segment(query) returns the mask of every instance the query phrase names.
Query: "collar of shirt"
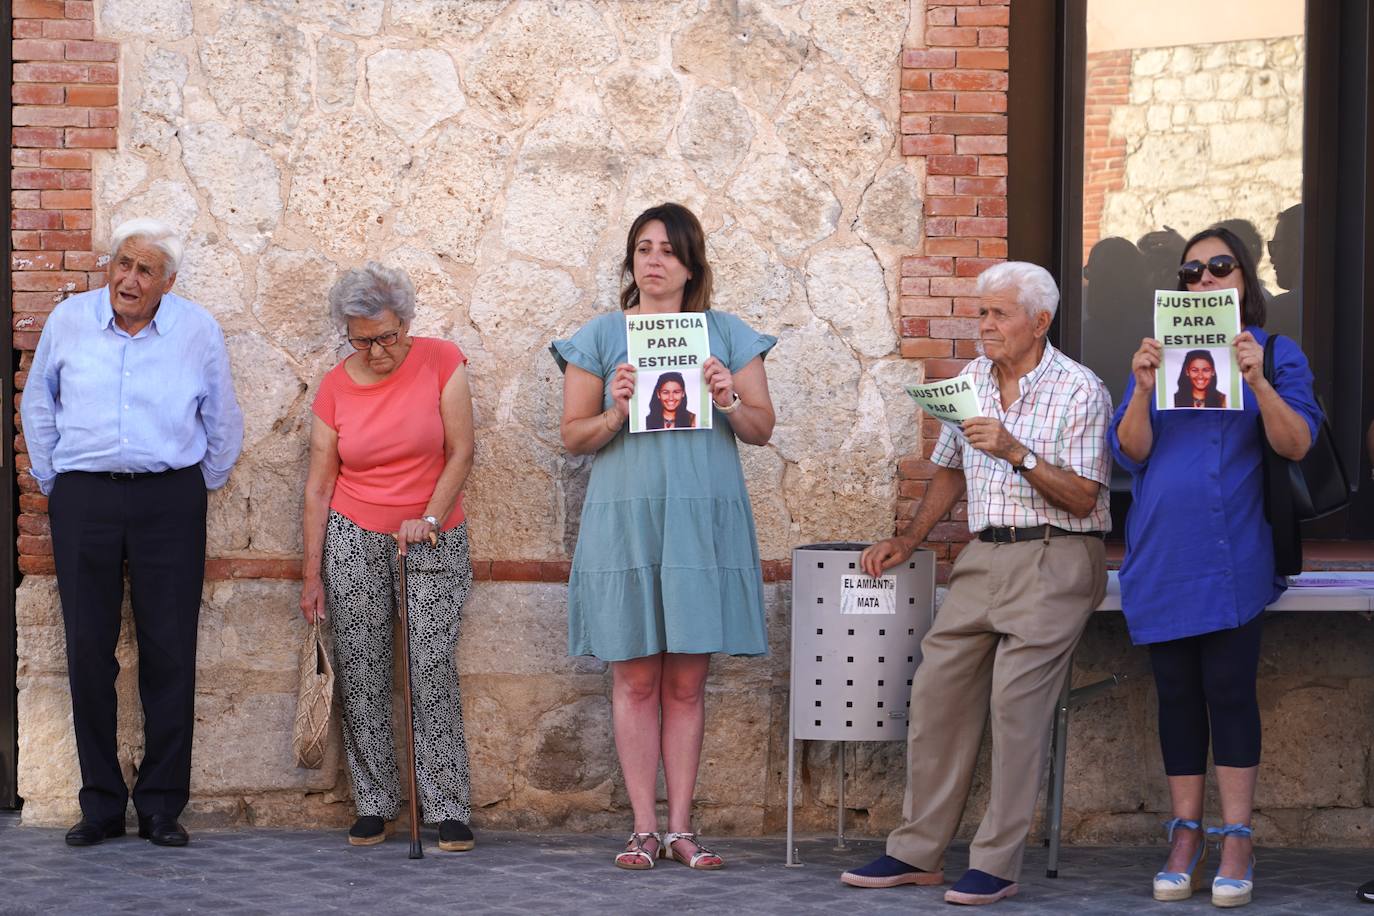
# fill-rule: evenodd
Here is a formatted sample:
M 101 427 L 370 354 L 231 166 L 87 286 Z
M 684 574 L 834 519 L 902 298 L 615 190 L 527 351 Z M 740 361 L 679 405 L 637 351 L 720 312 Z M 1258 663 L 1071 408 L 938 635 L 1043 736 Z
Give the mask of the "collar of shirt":
M 136 335 L 129 335 L 115 323 L 115 314 L 112 303 L 112 291 L 108 285 L 101 289 L 93 304 L 96 322 L 101 329 L 113 329 L 118 333 L 127 336 L 137 337 L 143 335 L 143 329 Z M 176 297 L 172 294 L 168 293 L 163 295 L 149 325 L 160 336 L 169 333 L 176 320 L 177 308 Z
M 1001 405 L 1001 393 L 995 364 L 988 360 L 986 372 L 979 373 L 978 381 L 980 398 L 986 410 L 991 405 L 995 410 L 994 416 L 1001 418 L 1017 403 L 1030 395 L 1039 380 L 1044 377 L 1054 359 L 1055 350 L 1052 344 L 1046 339 L 1041 359 L 1032 369 L 1018 380 L 1018 397 L 1005 411 Z

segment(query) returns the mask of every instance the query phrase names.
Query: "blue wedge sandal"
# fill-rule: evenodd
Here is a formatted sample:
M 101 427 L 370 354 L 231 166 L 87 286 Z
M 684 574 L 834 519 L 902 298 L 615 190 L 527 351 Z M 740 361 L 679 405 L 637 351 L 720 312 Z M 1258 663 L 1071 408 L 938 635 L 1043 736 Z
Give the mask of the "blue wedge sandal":
M 1193 857 L 1187 872 L 1177 872 L 1159 871 L 1153 878 L 1153 898 L 1159 901 L 1179 901 L 1188 899 L 1202 884 L 1203 880 L 1200 867 L 1206 857 L 1207 843 L 1204 837 Z M 1175 817 L 1163 823 L 1167 830 L 1167 839 L 1171 846 L 1175 829 L 1201 830 L 1198 821 Z

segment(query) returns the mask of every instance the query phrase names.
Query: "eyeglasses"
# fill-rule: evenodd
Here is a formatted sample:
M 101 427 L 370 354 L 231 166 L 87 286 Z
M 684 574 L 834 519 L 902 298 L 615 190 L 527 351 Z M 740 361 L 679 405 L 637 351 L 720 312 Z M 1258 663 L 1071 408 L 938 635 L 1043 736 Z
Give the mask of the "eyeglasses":
M 1222 279 L 1240 267 L 1238 260 L 1230 255 L 1218 255 L 1213 257 L 1205 263 L 1197 260 L 1191 260 L 1179 266 L 1178 273 L 1180 280 L 1187 284 L 1194 284 L 1200 282 L 1204 270 L 1210 273 L 1217 279 Z
M 355 350 L 362 351 L 369 350 L 374 343 L 386 348 L 396 344 L 399 339 L 400 330 L 396 329 L 373 337 L 347 337 L 348 342 Z

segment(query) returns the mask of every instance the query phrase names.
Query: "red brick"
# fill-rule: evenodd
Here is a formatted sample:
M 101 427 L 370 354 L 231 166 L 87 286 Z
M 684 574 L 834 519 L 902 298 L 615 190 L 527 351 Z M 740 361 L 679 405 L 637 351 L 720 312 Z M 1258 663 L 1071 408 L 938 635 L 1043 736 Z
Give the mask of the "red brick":
M 79 251 L 66 251 L 63 265 L 67 270 L 88 271 L 99 270 L 101 266 L 99 262 L 100 256 L 93 252 Z
M 996 263 L 1000 263 L 999 259 L 965 258 L 960 258 L 956 267 L 955 275 L 962 277 L 976 277 L 989 267 Z
M 951 313 L 951 300 L 947 298 L 919 297 L 902 296 L 899 301 L 899 315 L 906 317 L 948 317 Z
M 979 200 L 978 215 L 985 217 L 1006 217 L 1008 214 L 1008 203 L 1006 197 L 996 197 L 994 198 L 984 198 Z
M 979 163 L 979 175 L 984 176 L 1006 176 L 1008 173 L 1008 161 L 1006 156 L 981 156 Z
M 953 354 L 951 340 L 916 339 L 907 338 L 900 341 L 900 353 L 903 358 L 949 357 Z
M 58 191 L 42 191 L 42 206 L 46 209 L 71 210 L 87 210 L 91 208 L 91 192 L 87 190 L 62 190 Z
M 17 190 L 11 192 L 11 206 L 15 209 L 40 209 L 42 205 L 41 202 L 41 195 L 43 192 L 36 190 Z
M 15 149 L 11 150 L 11 162 L 14 167 L 19 168 L 36 168 L 42 166 L 42 160 L 41 156 L 43 151 L 29 148 L 31 149 Z
M 924 497 L 927 487 L 927 483 L 923 481 L 901 480 L 898 484 L 898 493 L 899 497 L 909 499 L 920 499 Z
M 52 547 L 51 538 L 46 536 L 20 535 L 16 540 L 16 546 L 20 554 L 30 556 L 39 556 L 52 557 Z
M 929 288 L 929 276 L 902 276 L 899 283 L 899 295 L 906 297 L 922 297 L 927 295 Z M 949 272 L 933 274 L 939 276 L 947 276 Z
M 948 296 L 952 297 L 969 296 L 974 295 L 974 280 L 969 278 L 932 278 L 931 285 L 931 296 Z
M 946 318 L 942 319 L 931 319 L 929 323 L 929 335 L 933 338 L 944 338 L 953 339 L 957 338 L 970 339 L 976 339 L 979 335 L 979 323 L 977 319 L 963 318 Z
M 74 63 L 15 63 L 14 68 L 14 82 L 61 83 L 72 83 L 90 82 L 90 65 Z
M 14 0 L 12 7 L 13 18 L 60 19 L 65 18 L 65 5 L 63 0 Z
M 106 272 L 102 271 L 93 271 L 87 273 L 88 289 L 98 289 L 106 284 L 107 278 Z
M 84 231 L 48 230 L 41 233 L 41 239 L 39 247 L 44 250 L 91 250 L 91 232 Z
M 84 127 L 89 126 L 88 109 L 76 107 L 47 107 L 26 105 L 13 108 L 13 123 L 18 126 L 52 126 L 65 127 L 69 126 Z
M 956 235 L 955 217 L 938 217 L 936 218 L 928 218 L 925 223 L 927 238 L 952 236 Z
M 498 581 L 540 581 L 540 562 L 528 560 L 492 560 L 491 579 Z
M 118 80 L 118 70 L 115 64 L 93 63 L 88 66 L 89 76 L 87 82 L 99 84 L 116 84 Z
M 954 195 L 954 176 L 928 175 L 926 181 L 926 196 L 944 196 L 949 197 Z
M 48 169 L 71 170 L 69 169 L 89 170 L 91 166 L 91 152 L 84 150 L 51 149 L 53 150 L 43 150 L 41 154 L 41 161 L 44 168 Z
M 11 212 L 11 228 L 16 229 L 42 230 L 61 229 L 61 213 L 39 210 L 24 210 Z
M 929 359 L 924 362 L 925 377 L 927 381 L 939 380 L 953 377 L 959 374 L 967 364 L 965 360 L 949 359 Z
M 66 100 L 68 104 L 92 107 L 110 107 L 118 104 L 118 90 L 116 86 L 83 84 L 66 87 Z
M 58 270 L 62 268 L 63 256 L 61 252 L 11 252 L 11 266 L 14 271 L 41 270 Z
M 91 40 L 94 35 L 94 23 L 89 20 L 65 20 L 48 20 L 43 22 L 43 37 L 48 38 L 68 40 Z
M 977 31 L 977 46 L 984 48 L 1007 48 L 1009 41 L 1009 29 L 1005 27 L 979 27 Z
M 991 70 L 977 70 L 951 69 L 931 73 L 931 85 L 933 89 L 940 90 L 965 91 L 1006 91 L 1008 87 L 1008 75 L 1005 71 Z
M 40 332 L 16 331 L 12 336 L 13 347 L 18 350 L 36 350 L 40 337 Z M 28 475 L 19 475 L 18 479 L 19 489 L 30 492 L 38 492 L 37 482 Z
M 112 62 L 117 60 L 118 46 L 114 43 L 98 41 L 67 41 L 65 45 L 65 57 L 69 60 Z
M 930 72 L 923 70 L 903 69 L 901 73 L 901 83 L 900 88 L 903 90 L 922 91 L 930 89 Z
M 919 277 L 948 276 L 953 272 L 954 263 L 952 258 L 930 257 L 907 257 L 902 260 L 901 271 L 903 277 Z
M 88 190 L 92 187 L 90 171 L 82 170 L 64 170 L 62 174 L 62 190 Z
M 26 575 L 55 575 L 55 563 L 52 556 L 43 556 L 39 557 L 25 555 L 18 558 L 18 565 L 20 572 Z
M 971 156 L 939 155 L 930 157 L 927 163 L 928 173 L 936 175 L 975 175 L 977 170 L 977 158 Z
M 117 109 L 107 108 L 89 111 L 89 127 L 116 127 L 118 123 L 118 113 Z
M 956 358 L 969 359 L 977 358 L 980 354 L 978 348 L 978 341 L 974 340 L 969 340 L 959 339 L 954 341 L 955 350 L 954 355 Z
M 930 480 L 939 468 L 931 462 L 920 458 L 909 457 L 898 460 L 898 473 L 901 479 L 922 480 Z
M 965 236 L 984 237 L 1005 237 L 1007 233 L 1007 220 L 1002 218 L 967 217 L 958 219 L 956 223 L 957 234 Z
M 902 66 L 908 68 L 936 69 L 952 67 L 956 64 L 956 52 L 952 50 L 940 49 L 921 50 L 917 49 L 908 49 L 903 52 Z
M 924 203 L 925 214 L 941 216 L 977 216 L 977 200 L 973 198 L 949 197 L 927 197 Z
M 985 135 L 974 135 L 956 137 L 956 153 L 961 154 L 1005 154 L 1007 150 L 1007 136 Z
M 935 26 L 927 29 L 925 35 L 928 44 L 935 47 L 972 47 L 978 44 L 979 30 L 974 28 L 964 28 L 944 26 Z
M 42 38 L 44 21 L 35 19 L 13 19 L 12 37 L 16 39 L 35 38 Z
M 1008 249 L 1006 239 L 979 239 L 979 256 L 984 257 L 1005 259 L 1008 255 Z
M 956 16 L 953 8 L 933 5 L 927 8 L 927 26 L 951 26 L 955 25 Z
M 86 274 L 78 272 L 54 271 L 22 271 L 12 274 L 12 283 L 14 291 L 39 291 L 84 288 L 86 281 Z
M 94 19 L 94 12 L 92 0 L 66 0 L 64 12 L 67 19 L 80 20 L 90 20 Z
M 63 137 L 62 130 L 57 128 L 39 127 L 18 127 L 13 129 L 12 136 L 12 143 L 18 147 L 41 147 L 52 148 L 61 146 Z
M 23 513 L 18 517 L 17 524 L 18 531 L 22 534 L 35 535 L 47 535 L 51 534 L 49 521 L 46 516 L 27 513 Z
M 12 42 L 13 57 L 15 61 L 60 61 L 65 59 L 63 42 L 54 40 L 34 39 L 20 39 Z
M 972 115 L 944 114 L 931 117 L 931 133 L 949 133 L 963 135 L 1006 135 L 1006 116 L 993 114 L 985 115 Z
M 954 297 L 953 315 L 956 317 L 979 317 L 982 306 L 982 299 L 975 297 Z
M 973 239 L 934 239 L 926 242 L 925 253 L 929 255 L 964 256 L 978 256 L 978 242 Z
M 955 138 L 950 135 L 935 134 L 918 136 L 904 137 L 902 151 L 904 155 L 943 155 L 953 154 L 955 150 Z
M 981 92 L 966 91 L 955 94 L 955 112 L 980 113 L 1002 113 L 1007 111 L 1008 96 L 1003 92 Z
M 901 111 L 906 112 L 952 112 L 954 108 L 954 93 L 942 92 L 923 92 L 901 91 L 900 96 Z
M 899 320 L 899 335 L 904 338 L 928 338 L 929 320 L 924 318 L 904 317 Z
M 35 231 L 16 231 L 11 233 L 11 246 L 14 251 L 37 251 L 40 247 L 40 234 Z
M 956 182 L 956 194 L 980 197 L 1003 195 L 1007 194 L 1007 183 L 1005 178 L 999 177 L 957 177 Z
M 33 513 L 47 512 L 47 498 L 39 494 L 25 494 L 20 497 L 19 504 L 21 511 Z
M 112 149 L 116 147 L 117 143 L 115 131 L 110 128 L 70 128 L 66 130 L 65 141 L 65 146 L 72 148 L 97 148 Z
M 64 92 L 61 86 L 46 84 L 15 84 L 12 88 L 12 102 L 16 105 L 61 105 L 64 101 Z
M 957 23 L 961 26 L 1009 26 L 1009 6 L 984 6 L 982 7 L 965 7 L 958 10 Z

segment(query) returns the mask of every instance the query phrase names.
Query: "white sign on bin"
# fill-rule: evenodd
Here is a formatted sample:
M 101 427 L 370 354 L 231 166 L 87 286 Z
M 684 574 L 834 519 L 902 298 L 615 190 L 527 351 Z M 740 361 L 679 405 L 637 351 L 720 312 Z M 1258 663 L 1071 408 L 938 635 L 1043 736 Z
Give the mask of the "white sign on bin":
M 896 615 L 896 595 L 897 585 L 895 576 L 887 575 L 875 578 L 864 575 L 844 574 L 840 576 L 841 584 L 840 603 L 841 615 L 877 614 Z

